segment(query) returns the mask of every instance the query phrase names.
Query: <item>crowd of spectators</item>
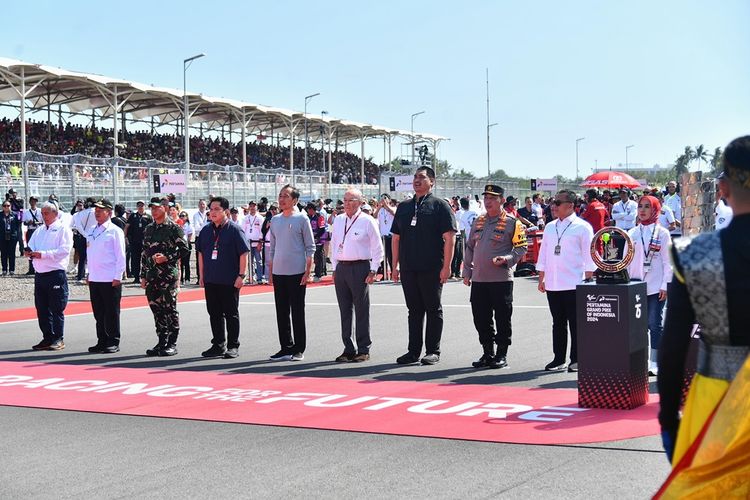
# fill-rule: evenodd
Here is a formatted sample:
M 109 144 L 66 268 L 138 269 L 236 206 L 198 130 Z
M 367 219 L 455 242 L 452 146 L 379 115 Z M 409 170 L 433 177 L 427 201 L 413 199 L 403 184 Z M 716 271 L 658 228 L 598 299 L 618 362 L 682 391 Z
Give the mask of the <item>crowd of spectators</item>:
M 26 121 L 26 150 L 53 155 L 73 155 L 78 154 L 96 158 L 107 158 L 112 156 L 112 129 L 78 125 L 70 123 L 54 125 L 49 130 L 47 122 Z M 182 137 L 178 135 L 122 130 L 119 143 L 126 145 L 119 152 L 119 157 L 135 160 L 155 160 L 167 163 L 181 163 L 184 158 Z M 194 136 L 190 140 L 191 163 L 206 165 L 232 166 L 242 164 L 241 144 L 220 137 Z M 256 136 L 256 140 L 248 143 L 246 149 L 248 167 L 260 167 L 270 169 L 289 169 L 289 147 L 272 144 L 272 140 Z M 332 152 L 332 179 L 334 183 L 360 183 L 361 158 L 353 153 L 338 150 Z M 0 153 L 13 153 L 21 151 L 20 121 L 3 118 L 0 122 Z M 327 152 L 313 147 L 308 147 L 307 170 L 320 171 L 327 167 Z M 365 163 L 365 175 L 367 183 L 377 183 L 378 165 L 366 158 Z M 295 169 L 304 169 L 304 148 L 295 147 L 294 156 Z M 105 167 L 92 166 L 88 173 L 98 178 L 109 170 Z M 41 171 L 43 175 L 64 175 L 59 166 L 50 166 L 49 171 Z M 135 172 L 129 175 L 139 175 Z

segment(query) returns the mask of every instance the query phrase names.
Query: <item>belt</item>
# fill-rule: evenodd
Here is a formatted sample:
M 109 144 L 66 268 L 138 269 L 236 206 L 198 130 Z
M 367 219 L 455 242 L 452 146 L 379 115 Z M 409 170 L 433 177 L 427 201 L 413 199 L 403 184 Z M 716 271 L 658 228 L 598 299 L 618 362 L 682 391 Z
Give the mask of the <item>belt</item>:
M 710 345 L 701 340 L 698 356 L 697 372 L 705 376 L 730 381 L 734 379 L 750 353 L 750 346 L 716 345 Z
M 343 261 L 337 261 L 337 264 L 345 264 L 349 265 L 358 264 L 369 264 L 370 260 L 347 260 Z
M 65 270 L 63 269 L 58 269 L 60 270 L 56 270 L 45 272 L 36 272 L 35 275 L 38 276 L 44 276 L 53 274 L 57 274 L 63 272 L 64 274 Z

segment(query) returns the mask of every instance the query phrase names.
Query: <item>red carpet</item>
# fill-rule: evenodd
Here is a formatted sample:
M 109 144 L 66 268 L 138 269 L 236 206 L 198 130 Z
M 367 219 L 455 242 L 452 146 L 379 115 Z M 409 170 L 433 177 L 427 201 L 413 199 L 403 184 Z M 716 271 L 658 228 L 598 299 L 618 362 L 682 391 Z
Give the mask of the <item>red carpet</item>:
M 649 404 L 633 410 L 578 409 L 576 390 L 472 385 L 445 385 L 424 383 L 198 372 L 16 362 L 0 362 L 0 404 L 4 405 L 198 420 L 281 426 L 525 444 L 572 444 L 621 440 L 658 434 L 659 428 L 656 418 L 658 404 L 653 396 Z
M 36 309 L 33 307 L 1 310 L 0 324 L 18 321 L 37 319 Z M 148 302 L 143 294 L 135 296 L 124 296 L 121 300 L 121 309 L 128 309 L 140 307 L 148 307 Z M 82 302 L 69 302 L 65 310 L 65 316 L 91 313 L 92 309 L 89 301 Z M 195 289 L 182 289 L 179 294 L 178 298 L 178 302 L 188 302 L 200 300 L 204 300 L 205 297 L 203 288 Z M 272 286 L 246 286 L 241 289 L 240 295 L 249 295 L 270 292 L 274 291 Z M 307 287 L 312 288 L 321 286 L 332 285 L 331 277 L 324 277 L 320 283 L 308 283 Z

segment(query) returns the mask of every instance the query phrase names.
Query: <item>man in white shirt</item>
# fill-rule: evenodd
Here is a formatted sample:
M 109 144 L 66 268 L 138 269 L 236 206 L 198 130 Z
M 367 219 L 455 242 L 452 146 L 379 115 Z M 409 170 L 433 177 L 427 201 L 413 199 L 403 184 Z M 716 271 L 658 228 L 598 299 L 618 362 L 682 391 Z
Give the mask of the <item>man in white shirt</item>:
M 105 198 L 94 203 L 96 226 L 86 236 L 89 259 L 89 271 L 88 282 L 91 304 L 96 323 L 97 344 L 88 348 L 88 352 L 94 354 L 111 354 L 119 351 L 120 333 L 120 305 L 122 290 L 121 280 L 126 266 L 125 240 L 123 231 L 111 221 L 113 204 Z
M 728 226 L 733 218 L 733 209 L 727 204 L 719 185 L 721 184 L 717 183 L 717 188 L 716 195 L 717 199 L 715 211 L 715 230 L 719 230 Z M 723 172 L 716 178 L 719 179 L 724 178 L 724 174 Z
M 193 216 L 192 224 L 195 237 L 194 243 L 196 248 L 199 248 L 199 237 L 201 230 L 209 221 L 206 201 L 203 199 L 198 200 L 198 211 Z M 197 282 L 200 282 L 199 259 L 200 258 L 196 250 L 196 274 Z
M 97 224 L 94 214 L 94 210 L 93 206 L 96 201 L 96 199 L 90 197 L 85 200 L 84 209 L 74 214 L 71 220 L 71 228 L 78 233 L 76 247 L 79 256 L 78 265 L 78 269 L 76 279 L 79 283 L 84 283 L 86 272 L 87 260 L 87 248 L 85 242 L 86 237 Z
M 629 198 L 631 192 L 627 189 L 623 188 L 619 190 L 620 200 L 613 205 L 612 210 L 612 217 L 615 221 L 617 227 L 627 231 L 634 227 L 637 215 L 637 203 Z
M 73 244 L 72 230 L 58 219 L 58 209 L 55 203 L 45 203 L 41 210 L 43 225 L 36 230 L 29 241 L 25 256 L 33 259 L 36 272 L 34 280 L 34 298 L 40 327 L 43 337 L 42 341 L 33 347 L 34 350 L 62 350 L 65 346 L 63 339 L 64 329 L 64 313 L 68 298 L 68 286 L 66 272 Z
M 669 231 L 672 231 L 676 227 L 676 223 L 674 214 L 670 208 L 663 204 L 661 206 L 660 214 L 658 218 L 658 223 Z M 658 195 L 656 199 L 659 199 Z M 659 200 L 660 202 L 663 200 Z
M 29 208 L 23 212 L 23 223 L 26 227 L 26 242 L 30 241 L 30 239 L 35 229 L 43 224 L 42 219 L 41 211 L 37 206 L 38 198 L 32 195 L 29 199 Z M 29 269 L 26 274 L 29 275 L 34 275 L 33 259 L 29 261 Z
M 361 208 L 362 194 L 358 189 L 349 189 L 344 196 L 344 213 L 339 215 L 334 219 L 331 244 L 331 258 L 335 288 L 341 316 L 342 339 L 344 344 L 344 352 L 334 361 L 339 362 L 361 362 L 369 360 L 369 354 L 371 343 L 369 318 L 370 314 L 369 287 L 372 283 L 383 256 L 383 251 L 378 225 L 374 218 L 363 215 Z M 356 350 L 352 339 L 352 311 L 356 316 Z
M 391 229 L 396 211 L 396 207 L 389 195 L 384 193 L 382 195 L 376 211 L 376 217 L 378 221 L 378 226 L 380 234 L 383 240 L 385 256 L 385 260 L 388 264 L 388 270 L 390 273 L 392 262 L 391 240 L 392 242 Z M 387 279 L 385 267 L 383 269 L 383 279 Z
M 568 325 L 570 330 L 571 343 L 569 372 L 577 372 L 577 351 L 576 286 L 585 279 L 590 279 L 596 269 L 590 254 L 590 245 L 594 234 L 591 225 L 576 216 L 574 210 L 575 193 L 568 190 L 561 190 L 555 197 L 554 203 L 558 208 L 558 218 L 548 224 L 545 228 L 536 266 L 539 276 L 538 290 L 546 294 L 553 321 L 553 346 L 554 360 L 545 366 L 545 371 L 558 371 L 566 368 L 565 362 L 567 349 Z
M 253 284 L 253 270 L 255 270 L 255 278 L 254 283 L 261 283 L 263 279 L 263 262 L 261 250 L 257 244 L 263 240 L 261 229 L 264 218 L 257 211 L 257 203 L 251 200 L 248 205 L 248 213 L 244 219 L 242 225 L 246 240 L 250 249 L 248 256 L 249 281 Z
M 675 220 L 675 228 L 669 232 L 673 239 L 682 235 L 681 225 L 682 219 L 682 214 L 681 199 L 676 190 L 677 185 L 675 181 L 670 181 L 667 185 L 667 194 L 664 198 L 664 204 L 672 210 Z

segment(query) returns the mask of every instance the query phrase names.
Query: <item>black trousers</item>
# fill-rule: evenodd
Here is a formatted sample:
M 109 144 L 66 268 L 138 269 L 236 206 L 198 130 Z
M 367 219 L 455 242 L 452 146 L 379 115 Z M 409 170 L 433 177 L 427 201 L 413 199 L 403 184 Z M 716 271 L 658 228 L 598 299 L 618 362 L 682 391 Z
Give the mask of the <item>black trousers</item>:
M 189 282 L 191 279 L 191 273 L 190 262 L 191 252 L 189 246 L 189 250 L 186 255 L 180 256 L 181 268 L 181 282 Z
M 16 238 L 9 240 L 0 240 L 0 257 L 2 264 L 2 273 L 11 272 L 15 272 L 15 249 L 17 242 Z
M 314 255 L 314 276 L 318 278 L 324 276 L 326 269 L 326 258 L 324 252 L 324 246 L 321 242 L 321 244 L 316 244 L 316 247 Z
M 421 355 L 423 344 L 423 329 L 426 315 L 426 327 L 424 337 L 424 343 L 426 354 L 440 354 L 440 343 L 443 327 L 443 316 L 441 302 L 442 285 L 440 281 L 440 269 L 432 271 L 404 271 L 400 273 L 401 282 L 406 304 L 408 309 L 408 321 L 409 337 L 408 352 L 416 356 Z
M 472 282 L 470 296 L 474 325 L 479 335 L 480 344 L 484 346 L 493 344 L 493 342 L 498 345 L 498 354 L 503 355 L 507 354 L 508 347 L 511 343 L 512 331 L 512 323 L 513 281 L 506 282 Z
M 566 360 L 567 348 L 568 328 L 569 326 L 571 340 L 570 363 L 577 363 L 577 331 L 576 308 L 576 290 L 566 290 L 564 291 L 547 291 L 546 294 L 553 321 L 553 344 L 554 362 L 562 363 Z
M 65 270 L 58 270 L 42 273 L 36 273 L 34 279 L 35 284 L 34 291 L 34 300 L 40 329 L 45 340 L 52 342 L 63 339 L 64 331 L 64 312 L 68 299 L 68 284 Z
M 122 286 L 113 287 L 111 282 L 89 282 L 89 289 L 91 305 L 96 322 L 97 345 L 105 347 L 118 346 L 120 342 L 120 304 L 122 292 Z
M 197 232 L 196 234 L 194 244 L 196 251 L 195 253 L 196 257 L 195 272 L 197 281 L 199 282 L 200 280 L 200 272 L 199 261 L 201 257 L 201 253 L 197 250 L 200 248 L 199 238 Z
M 207 311 L 209 315 L 211 328 L 213 337 L 212 344 L 217 345 L 226 345 L 227 348 L 237 348 L 240 346 L 239 339 L 240 328 L 239 309 L 239 289 L 231 285 L 205 283 L 204 285 Z
M 79 256 L 77 271 L 77 275 L 76 279 L 79 281 L 84 279 L 86 274 L 87 252 L 87 245 L 85 237 L 78 235 L 74 240 Z
M 131 240 L 130 245 L 130 268 L 131 274 L 136 281 L 140 281 L 140 276 L 141 260 L 143 248 L 143 244 L 142 240 L 134 241 L 136 240 Z
M 464 250 L 464 239 L 462 235 L 456 234 L 454 249 L 454 255 L 451 264 L 451 272 L 452 276 L 461 277 L 461 268 L 463 260 Z
M 365 280 L 369 276 L 370 262 L 364 260 L 353 262 L 338 262 L 335 274 L 335 290 L 340 311 L 342 340 L 344 345 L 344 352 L 348 354 L 369 354 L 371 344 L 370 329 L 370 310 L 369 287 Z M 352 339 L 353 313 L 356 317 L 355 333 L 356 339 L 356 349 Z
M 306 285 L 300 285 L 303 274 L 291 275 L 280 275 L 272 274 L 275 304 L 280 347 L 286 354 L 304 353 L 306 346 L 305 305 Z

